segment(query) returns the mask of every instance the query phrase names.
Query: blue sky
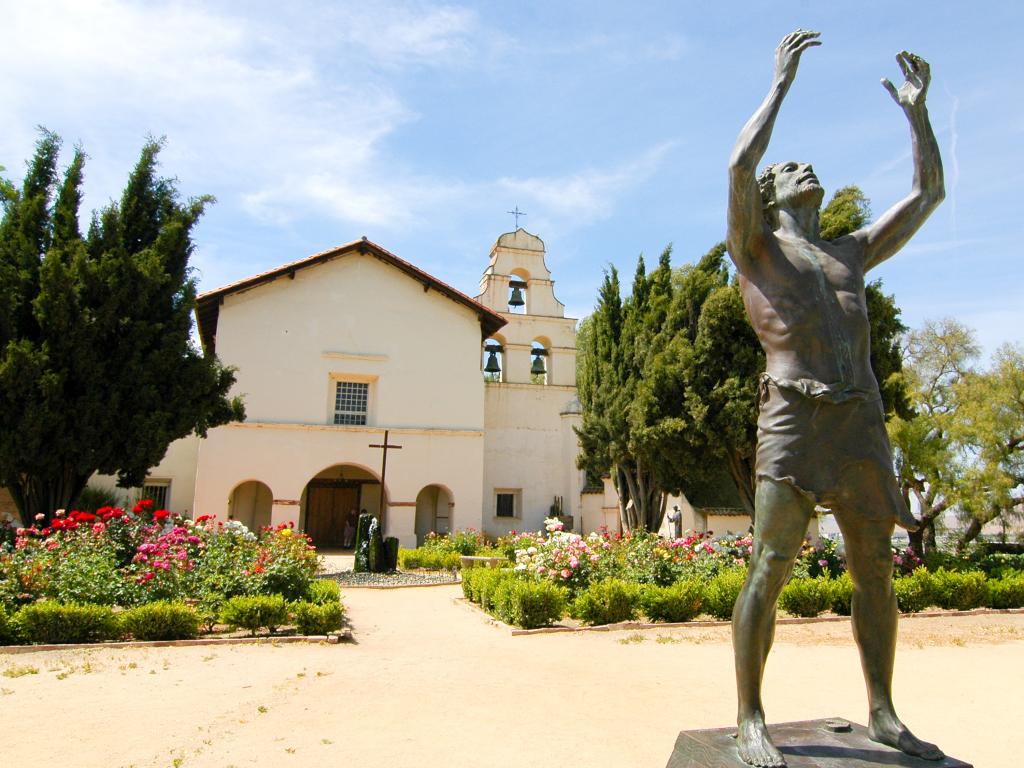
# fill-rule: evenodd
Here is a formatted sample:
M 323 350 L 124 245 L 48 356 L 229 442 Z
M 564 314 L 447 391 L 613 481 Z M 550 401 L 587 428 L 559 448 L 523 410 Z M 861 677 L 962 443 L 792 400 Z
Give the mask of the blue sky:
M 797 26 L 821 30 L 823 45 L 806 53 L 765 160 L 811 160 L 827 191 L 857 183 L 879 214 L 910 190 L 910 137 L 902 114 L 878 82 L 883 75 L 899 83 L 894 54 L 906 47 L 932 64 L 931 114 L 946 168 L 947 200 L 906 249 L 876 270 L 913 327 L 930 318 L 953 316 L 975 328 L 989 353 L 1003 341 L 1024 341 L 1024 229 L 1018 203 L 1024 166 L 1024 83 L 1017 48 L 1024 15 L 1018 3 L 738 2 L 547 2 L 435 4 L 424 2 L 28 2 L 0 0 L 5 54 L 0 74 L 5 129 L 0 136 L 0 162 L 17 181 L 36 139 L 35 125 L 44 125 L 87 151 L 85 208 L 91 210 L 118 196 L 146 135 L 167 136 L 162 166 L 186 195 L 213 194 L 218 200 L 197 228 L 196 266 L 203 291 L 364 235 L 473 296 L 494 239 L 513 228 L 512 207 L 526 211 L 522 226 L 544 238 L 557 293 L 573 317 L 590 313 L 603 269 L 611 263 L 630 276 L 640 252 L 651 262 L 671 242 L 676 265 L 695 259 L 724 236 L 727 159 L 737 132 L 767 91 L 777 40 Z

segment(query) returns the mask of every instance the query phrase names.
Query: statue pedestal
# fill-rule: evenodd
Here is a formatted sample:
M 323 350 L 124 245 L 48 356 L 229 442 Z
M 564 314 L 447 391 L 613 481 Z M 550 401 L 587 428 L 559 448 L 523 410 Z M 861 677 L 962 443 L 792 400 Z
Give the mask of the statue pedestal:
M 784 756 L 789 768 L 899 768 L 973 768 L 970 764 L 947 756 L 943 761 L 929 761 L 906 755 L 894 749 L 871 741 L 864 726 L 837 719 L 824 719 L 769 725 L 769 732 L 776 746 Z M 681 731 L 666 768 L 749 768 L 739 757 L 733 736 L 735 728 Z M 849 724 L 849 730 L 834 730 L 839 723 Z

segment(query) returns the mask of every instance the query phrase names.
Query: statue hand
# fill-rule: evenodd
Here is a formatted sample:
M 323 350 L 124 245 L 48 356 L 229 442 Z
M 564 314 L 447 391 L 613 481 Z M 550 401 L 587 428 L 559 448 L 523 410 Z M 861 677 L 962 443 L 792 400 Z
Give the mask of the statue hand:
M 795 76 L 802 52 L 810 47 L 822 45 L 820 41 L 816 39 L 820 36 L 819 32 L 799 29 L 785 36 L 776 49 L 776 61 L 775 68 L 776 76 L 784 80 L 791 81 Z
M 897 54 L 896 59 L 906 79 L 898 91 L 888 79 L 882 78 L 882 84 L 896 102 L 905 110 L 911 110 L 918 109 L 924 106 L 925 98 L 930 81 L 930 68 L 927 62 L 915 54 L 904 51 Z

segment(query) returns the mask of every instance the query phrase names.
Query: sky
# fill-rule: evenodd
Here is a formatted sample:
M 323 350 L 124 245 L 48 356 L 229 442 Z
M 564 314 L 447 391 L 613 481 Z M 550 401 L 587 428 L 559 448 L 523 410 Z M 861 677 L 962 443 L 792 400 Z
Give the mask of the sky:
M 165 137 L 161 168 L 187 197 L 211 193 L 218 199 L 196 228 L 193 264 L 202 292 L 364 236 L 472 296 L 496 238 L 515 227 L 513 208 L 526 212 L 519 225 L 543 238 L 557 294 L 573 318 L 591 313 L 604 271 L 613 264 L 629 281 L 641 253 L 651 265 L 670 243 L 676 267 L 695 260 L 725 236 L 726 162 L 738 132 L 768 90 L 777 41 L 796 27 L 820 30 L 823 45 L 805 53 L 764 161 L 810 160 L 827 191 L 856 183 L 879 215 L 910 191 L 912 169 L 907 121 L 878 81 L 903 81 L 893 56 L 906 48 L 931 63 L 930 113 L 945 165 L 947 199 L 904 250 L 869 274 L 896 298 L 908 326 L 951 315 L 976 330 L 986 353 L 1005 342 L 1024 342 L 1024 226 L 1018 203 L 1024 172 L 1024 72 L 1016 52 L 1024 23 L 1024 5 L 1008 2 L 731 2 L 566 2 L 468 3 L 392 2 L 165 2 L 0 0 L 4 55 L 0 67 L 0 102 L 6 115 L 0 138 L 0 163 L 17 183 L 43 126 L 63 136 L 65 164 L 75 145 L 87 152 L 84 213 L 118 198 L 146 136 Z

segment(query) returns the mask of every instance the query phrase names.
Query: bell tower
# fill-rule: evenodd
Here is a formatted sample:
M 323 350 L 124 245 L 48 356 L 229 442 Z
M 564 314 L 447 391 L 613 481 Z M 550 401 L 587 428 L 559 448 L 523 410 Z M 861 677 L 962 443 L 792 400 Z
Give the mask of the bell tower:
M 483 527 L 488 534 L 497 535 L 513 530 L 540 530 L 546 517 L 563 514 L 567 528 L 580 529 L 580 495 L 584 475 L 575 466 L 579 441 L 573 429 L 581 420 L 576 394 L 576 320 L 565 316 L 565 306 L 555 297 L 554 282 L 545 261 L 545 247 L 541 239 L 521 228 L 500 236 L 492 247 L 476 300 L 495 311 L 509 322 L 484 343 L 481 360 L 485 387 L 485 435 Z

